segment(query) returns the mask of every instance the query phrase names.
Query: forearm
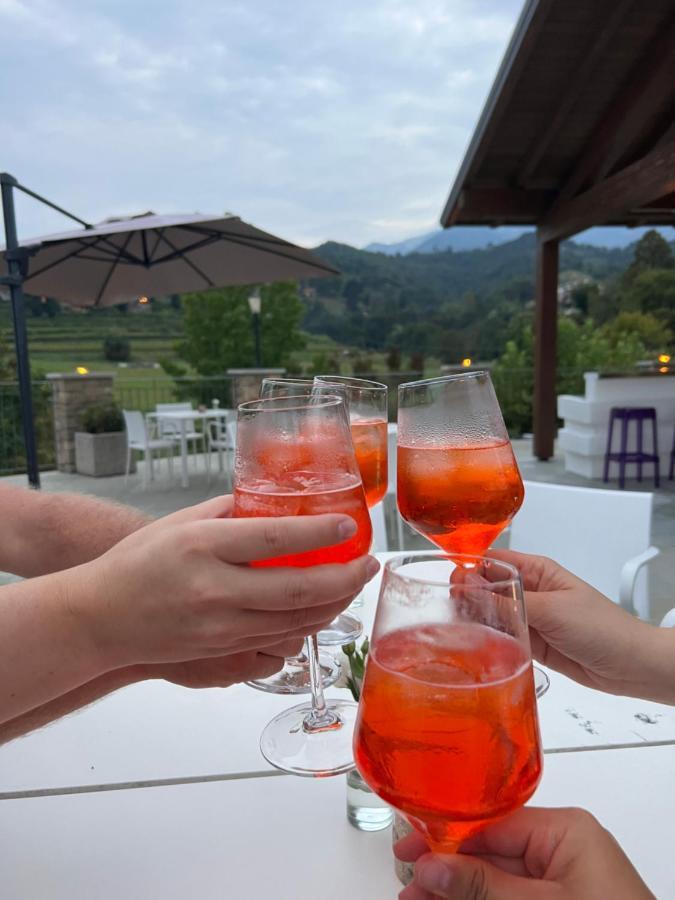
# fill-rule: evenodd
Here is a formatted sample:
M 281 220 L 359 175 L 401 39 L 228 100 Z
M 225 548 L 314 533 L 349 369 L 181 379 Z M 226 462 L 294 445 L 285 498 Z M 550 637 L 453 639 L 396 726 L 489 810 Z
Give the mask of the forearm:
M 85 706 L 119 689 L 142 680 L 145 676 L 143 667 L 132 666 L 106 673 L 50 701 L 0 724 L 0 745 L 11 741 Z
M 627 693 L 631 696 L 675 706 L 675 628 L 661 628 L 641 623 L 641 628 L 637 634 L 631 678 Z
M 3 486 L 0 492 L 0 512 L 5 523 L 3 540 L 0 544 L 0 570 L 27 577 L 33 577 L 63 570 L 95 559 L 121 540 L 149 522 L 149 518 L 134 508 L 82 495 L 45 493 Z
M 0 723 L 12 719 L 51 701 L 119 667 L 112 659 L 104 659 L 93 638 L 81 603 L 77 602 L 78 597 L 93 594 L 94 588 L 87 566 L 6 586 L 0 589 Z

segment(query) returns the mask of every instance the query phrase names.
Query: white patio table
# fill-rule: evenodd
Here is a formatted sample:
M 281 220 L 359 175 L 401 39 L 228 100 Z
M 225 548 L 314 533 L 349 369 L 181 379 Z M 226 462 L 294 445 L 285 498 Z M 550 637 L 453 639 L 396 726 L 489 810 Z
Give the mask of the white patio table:
M 193 691 L 162 682 L 145 682 L 126 688 L 77 713 L 0 748 L 0 799 L 79 791 L 94 791 L 113 786 L 124 787 L 226 779 L 276 774 L 259 754 L 258 737 L 268 721 L 284 708 L 307 699 L 264 694 L 242 684 L 231 688 Z M 655 703 L 611 696 L 583 687 L 554 672 L 550 672 L 551 690 L 538 702 L 544 747 L 549 756 L 588 750 L 675 745 L 675 709 Z M 370 633 L 381 579 L 379 575 L 366 587 L 363 607 L 357 611 Z M 332 687 L 327 694 L 344 698 L 345 692 Z M 396 554 L 378 554 L 381 560 Z
M 243 900 L 248 897 L 294 900 L 395 900 L 401 887 L 394 875 L 390 831 L 368 834 L 354 830 L 345 819 L 345 777 L 312 780 L 283 776 L 272 778 L 259 777 L 207 783 L 12 800 L 0 802 L 0 866 L 3 897 L 13 900 L 120 900 L 199 898 L 203 900 Z M 675 868 L 670 864 L 675 750 L 671 747 L 583 752 L 547 757 L 543 781 L 532 802 L 544 806 L 582 806 L 592 812 L 616 836 L 659 900 L 675 896 Z
M 198 421 L 206 422 L 210 419 L 226 419 L 229 411 L 225 409 L 215 409 L 211 408 L 203 411 L 197 410 L 154 411 L 146 413 L 146 419 L 159 422 L 164 421 L 174 423 L 179 423 L 180 427 L 181 473 L 181 486 L 185 488 L 189 487 L 187 433 L 189 424 Z

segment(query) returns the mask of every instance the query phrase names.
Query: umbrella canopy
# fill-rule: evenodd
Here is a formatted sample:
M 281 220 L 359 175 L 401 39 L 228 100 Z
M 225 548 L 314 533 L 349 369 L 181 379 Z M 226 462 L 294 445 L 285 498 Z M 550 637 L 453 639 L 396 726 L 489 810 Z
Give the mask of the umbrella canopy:
M 130 218 L 110 220 L 95 226 L 20 242 L 20 246 L 28 250 L 30 257 L 23 288 L 28 293 L 53 297 L 73 306 L 109 306 L 131 301 L 143 295 L 154 296 L 205 290 L 209 288 L 336 275 L 337 271 L 309 251 L 256 228 L 235 216 L 219 217 L 208 215 L 156 215 L 149 213 Z M 7 272 L 5 259 L 0 254 L 0 276 Z

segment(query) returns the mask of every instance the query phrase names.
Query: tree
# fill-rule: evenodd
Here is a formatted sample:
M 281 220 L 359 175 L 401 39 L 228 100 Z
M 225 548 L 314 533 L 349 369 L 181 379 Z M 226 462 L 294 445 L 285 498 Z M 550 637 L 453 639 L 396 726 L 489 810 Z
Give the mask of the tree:
M 670 330 L 664 327 L 663 321 L 652 314 L 637 312 L 622 312 L 601 330 L 602 335 L 607 338 L 612 348 L 616 348 L 631 337 L 637 337 L 641 342 L 647 351 L 658 353 L 669 346 L 672 340 L 672 334 Z
M 650 268 L 638 272 L 629 282 L 622 285 L 620 297 L 622 310 L 654 314 L 663 321 L 665 328 L 675 328 L 675 268 Z
M 131 355 L 130 342 L 128 338 L 120 335 L 109 335 L 104 339 L 103 346 L 103 351 L 105 359 L 109 361 L 125 362 L 129 360 Z
M 250 366 L 254 364 L 254 342 L 252 318 L 248 303 L 252 287 L 231 287 L 195 294 L 188 294 L 183 298 L 185 339 L 177 348 L 179 355 L 201 375 L 208 376 L 222 374 L 229 368 Z M 263 365 L 269 367 L 283 366 L 291 353 L 304 347 L 305 340 L 298 327 L 304 310 L 294 283 L 277 283 L 261 288 L 261 344 Z
M 652 229 L 645 234 L 635 245 L 633 261 L 626 271 L 623 277 L 624 284 L 628 284 L 634 280 L 637 275 L 648 269 L 672 269 L 675 263 L 672 251 L 667 241 L 656 231 Z
M 556 394 L 581 394 L 584 388 L 583 373 L 587 371 L 626 371 L 646 355 L 645 346 L 634 332 L 620 332 L 613 345 L 605 334 L 598 330 L 590 319 L 580 324 L 566 317 L 558 317 L 558 332 Z M 511 433 L 520 434 L 532 428 L 532 400 L 534 392 L 534 338 L 532 325 L 527 323 L 518 338 L 508 342 L 504 353 L 492 370 L 492 376 L 508 429 Z

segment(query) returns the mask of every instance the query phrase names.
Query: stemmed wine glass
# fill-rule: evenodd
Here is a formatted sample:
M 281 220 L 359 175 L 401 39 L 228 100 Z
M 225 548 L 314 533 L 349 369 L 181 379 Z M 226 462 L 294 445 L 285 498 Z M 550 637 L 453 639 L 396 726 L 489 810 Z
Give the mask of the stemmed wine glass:
M 354 737 L 354 755 L 358 771 L 377 795 L 403 813 L 436 852 L 455 853 L 462 842 L 492 822 L 523 805 L 535 791 L 543 768 L 528 631 L 520 576 L 514 567 L 492 558 L 453 554 L 451 558 L 437 554 L 394 557 L 385 566 Z
M 484 553 L 518 511 L 524 499 L 524 487 L 494 389 L 488 372 L 479 371 L 408 383 L 399 386 L 397 470 L 397 501 L 401 516 L 417 531 L 450 555 Z M 544 693 L 548 686 L 548 678 L 540 669 L 536 669 L 538 695 Z
M 388 443 L 387 434 L 388 412 L 388 389 L 385 384 L 360 378 L 332 375 L 317 375 L 314 379 L 313 394 L 318 395 L 325 393 L 335 393 L 345 398 L 348 411 L 352 438 L 358 466 L 361 474 L 367 504 L 370 509 L 384 498 L 387 490 L 388 480 Z M 344 612 L 334 620 L 329 627 L 319 634 L 320 645 L 343 645 L 357 639 L 363 630 L 361 620 L 351 612 Z
M 308 566 L 326 563 L 344 563 L 367 553 L 372 539 L 372 530 L 361 479 L 354 453 L 344 399 L 333 394 L 319 397 L 286 397 L 253 401 L 239 406 L 234 478 L 234 516 L 264 516 L 313 515 L 324 513 L 345 513 L 357 522 L 357 533 L 345 542 L 329 547 L 254 563 L 258 566 Z M 353 768 L 351 740 L 357 705 L 346 701 L 325 701 L 319 672 L 316 635 L 307 640 L 312 692 L 312 703 L 292 707 L 277 715 L 263 730 L 260 745 L 262 753 L 271 764 L 290 773 L 313 776 L 338 774 Z
M 293 694 L 310 693 L 311 683 L 308 657 L 304 652 L 296 656 L 286 658 L 283 669 L 269 677 L 249 681 L 248 685 L 264 692 L 284 694 Z M 311 396 L 313 379 L 271 377 L 267 377 L 262 380 L 260 394 L 261 399 L 300 397 L 307 399 Z M 328 653 L 319 653 L 319 663 L 323 687 L 326 688 L 336 682 L 340 674 L 341 664 Z M 321 640 L 319 633 L 318 640 L 320 646 Z

